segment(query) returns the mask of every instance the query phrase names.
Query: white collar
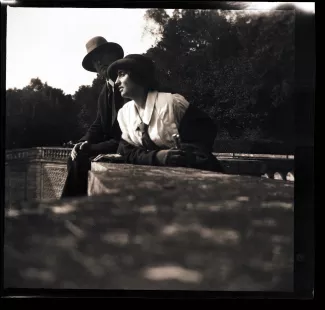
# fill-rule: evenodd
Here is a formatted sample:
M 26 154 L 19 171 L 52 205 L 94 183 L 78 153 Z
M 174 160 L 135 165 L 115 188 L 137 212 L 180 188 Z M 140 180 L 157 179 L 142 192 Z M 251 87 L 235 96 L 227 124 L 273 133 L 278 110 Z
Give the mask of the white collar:
M 147 95 L 146 103 L 144 113 L 144 115 L 142 119 L 145 124 L 149 125 L 153 112 L 155 105 L 158 93 L 158 91 L 149 91 Z M 137 128 L 140 123 L 140 121 L 137 117 L 137 120 L 135 124 L 135 129 Z M 138 115 L 137 109 L 135 105 L 136 104 L 134 101 L 134 105 L 135 113 Z

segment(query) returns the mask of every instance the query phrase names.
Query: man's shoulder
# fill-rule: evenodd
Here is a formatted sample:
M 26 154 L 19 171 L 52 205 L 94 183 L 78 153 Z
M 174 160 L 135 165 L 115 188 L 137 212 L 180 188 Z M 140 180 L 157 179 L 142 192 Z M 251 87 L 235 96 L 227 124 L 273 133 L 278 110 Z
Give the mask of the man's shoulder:
M 104 84 L 100 92 L 99 91 L 98 100 L 101 102 L 105 102 L 104 98 L 105 98 L 106 95 L 110 93 L 110 92 L 107 86 L 105 85 L 107 84 Z
M 105 93 L 106 93 L 106 91 L 110 92 L 110 88 L 108 87 L 106 83 L 104 83 L 101 89 L 100 93 L 101 95 Z

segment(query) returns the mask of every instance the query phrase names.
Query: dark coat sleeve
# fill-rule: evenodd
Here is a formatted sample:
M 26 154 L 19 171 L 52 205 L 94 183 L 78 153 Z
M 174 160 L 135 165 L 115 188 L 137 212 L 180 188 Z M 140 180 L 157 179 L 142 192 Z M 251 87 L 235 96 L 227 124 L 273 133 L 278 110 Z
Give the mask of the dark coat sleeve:
M 90 127 L 85 135 L 80 139 L 79 138 L 79 142 L 87 141 L 92 144 L 97 143 L 104 140 L 104 133 L 102 125 L 102 118 L 101 114 L 103 113 L 103 107 L 101 107 L 105 104 L 105 100 L 104 96 L 106 95 L 106 86 L 105 84 L 99 96 L 98 100 L 97 115 L 95 120 Z
M 181 142 L 182 150 L 189 152 L 194 156 L 194 161 L 189 165 L 194 168 L 205 170 L 220 172 L 225 172 L 221 164 L 216 157 L 212 154 L 214 143 L 217 133 L 217 126 L 207 114 L 194 106 L 190 104 L 181 121 L 179 131 Z
M 97 112 L 97 116 L 95 120 L 90 127 L 87 132 L 79 141 L 80 142 L 87 141 L 90 143 L 95 143 L 101 140 L 103 140 L 104 136 L 104 134 L 102 130 L 101 118 L 99 112 Z
M 179 132 L 181 140 L 183 143 L 195 145 L 205 149 L 208 152 L 212 152 L 214 143 L 217 133 L 217 127 L 212 120 L 207 114 L 196 107 L 194 105 L 190 104 L 183 117 L 180 123 Z
M 114 139 L 110 139 L 110 140 L 95 144 L 92 144 L 90 147 L 90 156 L 95 156 L 101 154 L 109 154 L 116 153 L 119 145 L 119 141 Z
M 119 145 L 117 152 L 118 153 L 124 157 L 126 163 L 136 164 L 141 165 L 157 165 L 156 158 L 156 154 L 159 150 L 155 150 L 149 151 L 142 147 L 137 147 L 130 144 L 126 141 L 123 139 L 121 139 Z
M 105 85 L 99 97 L 98 102 L 98 110 L 96 119 L 89 129 L 84 137 L 83 137 L 78 141 L 85 141 L 87 140 L 90 144 L 90 150 L 89 152 L 91 156 L 95 156 L 101 154 L 116 153 L 119 143 L 121 136 L 121 131 L 117 120 L 116 118 L 112 127 L 112 102 L 114 101 L 117 110 L 127 101 L 123 99 L 118 92 L 115 91 L 115 94 L 109 89 Z
M 117 120 L 116 119 L 109 134 L 104 136 L 105 137 L 105 141 L 99 142 L 100 143 L 91 144 L 90 149 L 90 154 L 91 156 L 95 156 L 99 154 L 103 154 L 116 153 L 118 148 L 121 136 L 121 131 Z

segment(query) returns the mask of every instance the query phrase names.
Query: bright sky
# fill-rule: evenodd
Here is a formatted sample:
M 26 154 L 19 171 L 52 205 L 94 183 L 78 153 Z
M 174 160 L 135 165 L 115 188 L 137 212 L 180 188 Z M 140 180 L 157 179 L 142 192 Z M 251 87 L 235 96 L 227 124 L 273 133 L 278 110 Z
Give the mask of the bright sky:
M 145 9 L 127 9 L 57 8 L 20 8 L 8 7 L 7 14 L 7 65 L 6 88 L 21 88 L 29 84 L 31 78 L 39 77 L 44 82 L 53 87 L 60 88 L 67 94 L 73 94 L 82 85 L 90 85 L 97 74 L 86 71 L 81 64 L 86 52 L 85 44 L 91 38 L 99 35 L 104 37 L 109 41 L 117 42 L 122 46 L 126 55 L 132 53 L 143 53 L 153 44 L 154 39 L 149 36 L 143 36 L 144 19 Z
M 39 77 L 42 82 L 47 82 L 50 86 L 62 89 L 67 94 L 74 94 L 81 85 L 90 85 L 97 74 L 84 70 L 81 64 L 86 52 L 85 44 L 91 38 L 99 35 L 104 37 L 109 41 L 117 42 L 122 46 L 126 55 L 132 53 L 144 53 L 154 42 L 154 38 L 148 36 L 142 36 L 145 24 L 144 16 L 146 9 L 119 9 L 111 8 L 107 9 L 77 8 L 29 8 L 7 7 L 7 61 L 6 88 L 22 88 L 29 84 L 31 78 Z M 271 9 L 282 2 L 252 2 L 251 8 L 262 9 Z M 315 12 L 315 2 L 294 2 L 297 6 L 311 12 Z
M 272 9 L 279 5 L 284 4 L 294 4 L 296 7 L 301 9 L 307 12 L 314 13 L 315 13 L 315 2 L 252 2 L 250 6 L 249 7 L 253 9 L 260 10 L 267 10 Z

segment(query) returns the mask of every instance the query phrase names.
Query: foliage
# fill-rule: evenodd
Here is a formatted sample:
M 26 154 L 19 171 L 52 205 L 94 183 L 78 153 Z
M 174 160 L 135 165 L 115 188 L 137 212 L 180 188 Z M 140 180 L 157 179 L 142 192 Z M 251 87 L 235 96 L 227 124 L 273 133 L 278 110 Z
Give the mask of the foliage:
M 49 86 L 45 83 L 44 84 L 38 79 L 32 79 L 30 84 L 22 89 L 8 89 L 6 95 L 6 148 L 22 148 L 36 146 L 58 146 L 63 144 L 68 139 L 72 139 L 77 135 L 78 127 L 74 116 L 77 112 L 77 106 L 71 95 L 65 95 L 61 89 L 57 89 Z
M 155 24 L 160 27 L 152 28 L 159 32 L 160 39 L 155 46 L 148 50 L 146 54 L 154 59 L 158 67 L 157 74 L 163 87 L 170 87 L 176 92 L 183 94 L 188 100 L 210 114 L 219 126 L 219 131 L 232 138 L 248 138 L 247 134 L 254 132 L 252 138 L 285 139 L 293 138 L 293 103 L 292 99 L 294 67 L 294 14 L 290 11 L 275 11 L 264 14 L 248 14 L 244 11 L 230 11 L 193 9 L 175 10 L 171 17 L 166 17 L 166 12 L 162 9 L 149 9 L 146 15 L 149 24 Z

